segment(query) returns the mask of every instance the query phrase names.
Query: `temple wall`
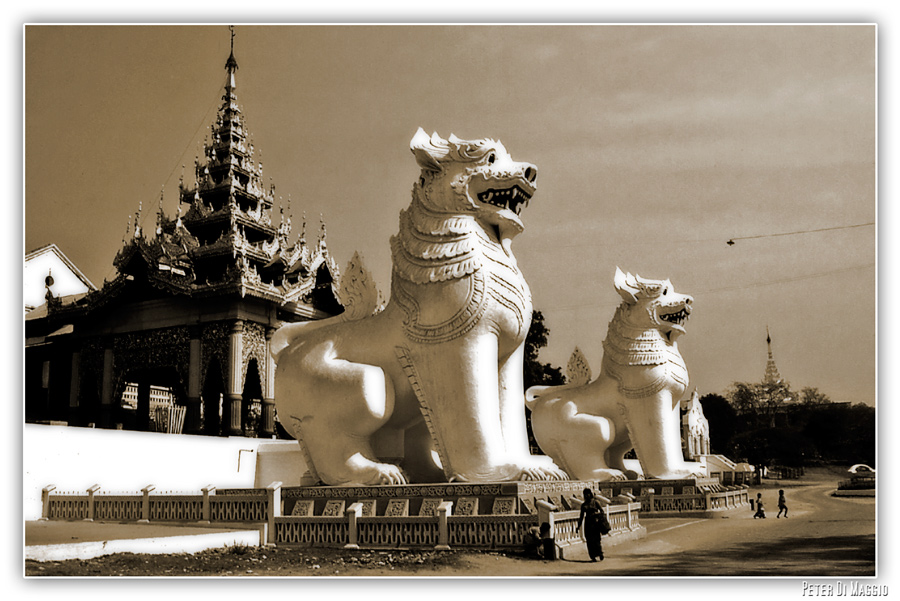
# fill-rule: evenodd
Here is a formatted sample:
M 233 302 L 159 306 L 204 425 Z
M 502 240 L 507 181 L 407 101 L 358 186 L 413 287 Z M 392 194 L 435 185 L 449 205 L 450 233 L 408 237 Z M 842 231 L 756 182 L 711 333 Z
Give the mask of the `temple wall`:
M 83 492 L 97 483 L 106 491 L 137 491 L 149 484 L 155 484 L 157 491 L 197 491 L 209 484 L 219 487 L 252 487 L 254 482 L 257 448 L 270 440 L 238 437 L 225 438 L 69 427 L 26 424 L 23 430 L 23 513 L 26 520 L 37 520 L 41 514 L 41 488 L 52 484 L 60 491 Z

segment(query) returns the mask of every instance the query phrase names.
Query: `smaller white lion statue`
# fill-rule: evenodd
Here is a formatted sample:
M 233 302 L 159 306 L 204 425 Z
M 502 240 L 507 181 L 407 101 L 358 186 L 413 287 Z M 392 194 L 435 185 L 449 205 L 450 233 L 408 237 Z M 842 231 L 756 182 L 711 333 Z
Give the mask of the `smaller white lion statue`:
M 684 461 L 680 433 L 680 399 L 688 384 L 688 372 L 677 346 L 677 339 L 685 332 L 684 325 L 691 312 L 692 297 L 676 293 L 670 282 L 645 279 L 616 268 L 615 286 L 623 301 L 609 325 L 600 375 L 592 382 L 588 364 L 577 348 L 568 366 L 569 383 L 561 386 L 535 386 L 526 392 L 535 437 L 542 450 L 574 479 L 601 481 L 642 477 L 673 479 L 703 474 L 702 464 Z M 627 467 L 624 455 L 634 447 L 642 473 Z

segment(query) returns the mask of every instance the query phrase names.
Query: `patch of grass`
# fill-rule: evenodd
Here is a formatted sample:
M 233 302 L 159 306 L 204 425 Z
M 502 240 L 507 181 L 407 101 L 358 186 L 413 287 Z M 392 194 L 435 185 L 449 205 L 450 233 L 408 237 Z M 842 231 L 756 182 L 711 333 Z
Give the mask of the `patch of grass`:
M 252 551 L 252 547 L 244 543 L 236 543 L 235 545 L 227 547 L 227 553 L 234 555 L 244 555 L 248 554 Z

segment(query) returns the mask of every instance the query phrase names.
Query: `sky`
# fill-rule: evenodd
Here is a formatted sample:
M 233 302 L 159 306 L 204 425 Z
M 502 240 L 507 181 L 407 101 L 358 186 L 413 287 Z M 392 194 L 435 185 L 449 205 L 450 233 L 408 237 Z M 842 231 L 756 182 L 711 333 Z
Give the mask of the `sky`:
M 540 359 L 563 368 L 576 345 L 598 374 L 608 322 L 620 300 L 612 285 L 616 267 L 653 279 L 670 279 L 676 290 L 694 296 L 694 310 L 679 345 L 697 392 L 723 394 L 734 381 L 758 382 L 765 374 L 767 326 L 779 372 L 794 388 L 815 387 L 835 401 L 876 404 L 876 29 L 873 25 L 236 26 L 237 92 L 256 149 L 297 232 L 305 212 L 309 239 L 326 223 L 328 248 L 342 270 L 358 250 L 385 296 L 389 295 L 390 243 L 418 172 L 408 144 L 418 128 L 467 139 L 490 138 L 502 141 L 514 159 L 538 165 L 538 190 L 522 217 L 526 227 L 512 247 L 551 335 Z M 54 242 L 98 287 L 116 275 L 113 263 L 130 218 L 142 202 L 144 225 L 152 227 L 161 194 L 165 214 L 174 216 L 181 169 L 190 182 L 195 155 L 220 102 L 230 41 L 228 26 L 27 26 L 24 37 L 24 252 Z

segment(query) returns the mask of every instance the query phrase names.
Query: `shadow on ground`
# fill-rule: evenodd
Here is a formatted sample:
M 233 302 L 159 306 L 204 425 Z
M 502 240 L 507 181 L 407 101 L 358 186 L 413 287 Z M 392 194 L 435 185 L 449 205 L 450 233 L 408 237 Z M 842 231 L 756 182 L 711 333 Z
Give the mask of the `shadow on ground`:
M 768 543 L 748 545 L 737 545 L 717 550 L 714 556 L 702 550 L 659 554 L 624 554 L 616 556 L 614 548 L 607 556 L 616 560 L 597 564 L 597 575 L 610 576 L 778 576 L 875 576 L 875 535 L 858 535 L 809 538 L 786 538 Z M 568 574 L 560 570 L 559 575 L 584 575 L 582 570 Z

